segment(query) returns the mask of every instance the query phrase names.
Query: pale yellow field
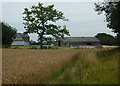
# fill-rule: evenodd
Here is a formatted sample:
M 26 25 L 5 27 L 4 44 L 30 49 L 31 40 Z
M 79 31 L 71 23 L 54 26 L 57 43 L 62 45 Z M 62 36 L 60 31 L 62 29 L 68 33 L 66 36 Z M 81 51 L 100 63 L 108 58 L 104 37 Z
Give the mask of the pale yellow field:
M 3 84 L 36 84 L 41 81 L 39 80 L 45 80 L 43 79 L 49 78 L 52 72 L 60 68 L 72 59 L 72 57 L 76 54 L 80 52 L 80 50 L 43 50 L 35 49 L 37 50 L 31 49 L 3 49 L 2 52 L 3 56 L 2 57 L 2 63 L 3 71 L 2 69 L 3 75 Z

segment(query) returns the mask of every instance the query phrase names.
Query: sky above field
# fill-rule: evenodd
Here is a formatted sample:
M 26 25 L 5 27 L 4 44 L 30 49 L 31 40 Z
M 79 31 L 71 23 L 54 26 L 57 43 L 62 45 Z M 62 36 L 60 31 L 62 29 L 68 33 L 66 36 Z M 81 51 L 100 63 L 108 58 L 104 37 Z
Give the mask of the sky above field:
M 107 28 L 106 23 L 105 21 L 104 23 L 105 18 L 103 14 L 102 15 L 98 15 L 94 10 L 95 7 L 94 2 L 44 2 L 43 4 L 46 6 L 51 4 L 55 4 L 54 5 L 56 9 L 61 11 L 65 13 L 63 14 L 70 20 L 67 22 L 60 21 L 56 23 L 63 26 L 66 25 L 71 35 L 71 36 L 75 37 L 88 36 L 94 36 L 98 33 L 108 33 L 114 36 L 116 35 L 111 31 L 111 30 Z M 1 14 L 0 16 L 2 16 L 2 22 L 3 21 L 7 23 L 11 26 L 17 29 L 18 30 L 16 31 L 21 33 L 25 31 L 22 18 L 23 14 L 22 14 L 24 10 L 25 7 L 29 8 L 30 7 L 33 5 L 37 5 L 38 2 L 3 2 L 2 5 L 2 15 Z M 30 37 L 31 39 L 36 41 L 37 39 L 37 35 L 33 34 L 31 34 Z M 1 22 L 1 17 L 0 19 Z

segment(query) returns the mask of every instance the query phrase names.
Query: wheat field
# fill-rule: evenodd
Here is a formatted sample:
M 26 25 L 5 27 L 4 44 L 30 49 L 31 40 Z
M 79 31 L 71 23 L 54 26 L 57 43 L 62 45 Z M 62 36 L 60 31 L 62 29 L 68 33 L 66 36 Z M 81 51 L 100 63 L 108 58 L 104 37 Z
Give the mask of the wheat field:
M 36 84 L 41 82 L 41 80 L 45 80 L 47 77 L 47 81 L 48 80 L 51 74 L 51 73 L 60 68 L 68 62 L 70 61 L 70 60 L 75 54 L 80 52 L 80 50 L 51 50 L 29 49 L 3 49 L 2 52 L 2 83 L 5 84 Z

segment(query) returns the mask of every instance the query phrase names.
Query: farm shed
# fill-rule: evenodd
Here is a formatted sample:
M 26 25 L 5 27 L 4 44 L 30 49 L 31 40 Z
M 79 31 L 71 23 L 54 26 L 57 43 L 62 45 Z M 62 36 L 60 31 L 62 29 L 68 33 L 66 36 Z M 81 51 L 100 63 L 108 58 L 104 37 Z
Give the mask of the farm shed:
M 64 39 L 58 40 L 57 43 L 58 46 L 96 46 L 100 45 L 100 40 L 99 40 L 95 37 L 67 37 Z
M 29 42 L 29 38 L 28 34 L 17 33 L 16 36 L 16 37 L 13 41 L 12 45 L 23 45 L 27 46 L 31 44 Z

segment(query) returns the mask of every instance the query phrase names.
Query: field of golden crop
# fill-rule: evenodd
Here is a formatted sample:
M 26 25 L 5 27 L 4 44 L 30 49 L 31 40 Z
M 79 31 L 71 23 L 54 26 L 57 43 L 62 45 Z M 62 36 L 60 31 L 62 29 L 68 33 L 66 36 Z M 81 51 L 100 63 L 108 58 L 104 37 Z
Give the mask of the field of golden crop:
M 41 82 L 41 80 L 43 80 L 47 78 L 49 79 L 49 77 L 51 74 L 51 73 L 60 68 L 68 62 L 69 62 L 72 57 L 76 54 L 80 52 L 80 50 L 50 50 L 28 49 L 3 49 L 2 52 L 2 74 L 3 76 L 2 80 L 3 84 L 36 84 Z

